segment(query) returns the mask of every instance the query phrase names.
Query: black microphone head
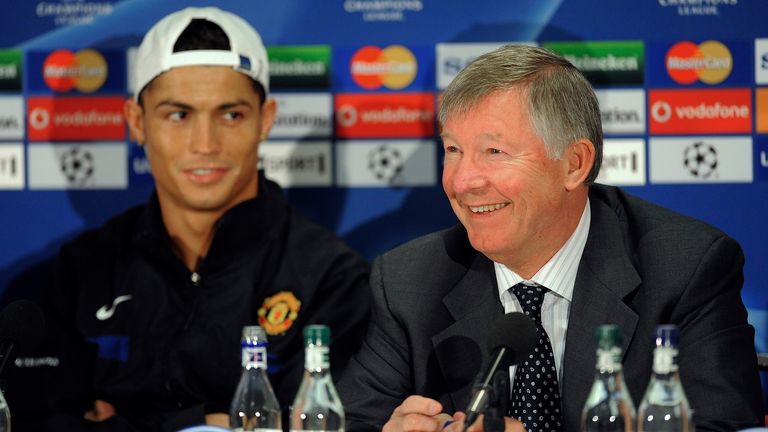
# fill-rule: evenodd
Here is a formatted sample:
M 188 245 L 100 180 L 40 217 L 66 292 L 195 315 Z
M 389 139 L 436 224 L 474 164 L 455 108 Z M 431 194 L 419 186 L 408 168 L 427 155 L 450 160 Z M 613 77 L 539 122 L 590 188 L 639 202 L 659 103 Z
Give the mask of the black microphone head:
M 27 348 L 36 346 L 42 340 L 45 324 L 44 314 L 34 302 L 23 299 L 17 300 L 9 304 L 0 311 L 0 341 L 11 341 L 22 348 Z
M 516 364 L 528 357 L 535 347 L 538 340 L 538 335 L 535 322 L 525 314 L 520 312 L 513 312 L 504 315 L 498 318 L 491 324 L 488 336 L 488 347 L 491 352 L 498 348 L 505 347 L 511 350 L 510 356 L 512 364 Z

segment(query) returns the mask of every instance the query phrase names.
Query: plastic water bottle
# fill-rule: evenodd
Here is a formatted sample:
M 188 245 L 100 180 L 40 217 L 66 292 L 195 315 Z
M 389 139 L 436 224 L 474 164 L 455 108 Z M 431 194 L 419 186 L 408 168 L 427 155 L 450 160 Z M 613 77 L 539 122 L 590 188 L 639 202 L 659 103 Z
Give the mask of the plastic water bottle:
M 596 376 L 582 412 L 581 423 L 581 430 L 588 432 L 625 432 L 634 430 L 635 408 L 627 389 L 623 375 L 621 362 L 622 352 L 622 336 L 619 327 L 615 325 L 601 325 L 596 330 L 597 349 Z
M 267 367 L 267 340 L 265 330 L 258 326 L 245 326 L 243 330 L 243 334 L 241 342 L 243 371 L 230 407 L 230 426 L 234 432 L 252 431 L 273 432 L 282 432 L 281 415 L 280 407 L 266 373 Z
M 1 390 L 0 393 L 0 432 L 11 432 L 11 424 L 10 411 L 5 399 Z
M 694 428 L 692 421 L 692 413 L 679 377 L 677 360 L 679 341 L 679 333 L 677 327 L 673 325 L 661 325 L 656 328 L 654 357 L 653 362 L 653 372 L 648 386 L 638 410 L 638 430 L 642 432 L 692 432 Z
M 293 403 L 290 419 L 290 431 L 306 431 L 343 432 L 345 428 L 345 413 L 331 377 L 329 356 L 330 330 L 326 325 L 311 325 L 304 328 L 303 332 L 305 345 L 305 369 L 302 382 Z

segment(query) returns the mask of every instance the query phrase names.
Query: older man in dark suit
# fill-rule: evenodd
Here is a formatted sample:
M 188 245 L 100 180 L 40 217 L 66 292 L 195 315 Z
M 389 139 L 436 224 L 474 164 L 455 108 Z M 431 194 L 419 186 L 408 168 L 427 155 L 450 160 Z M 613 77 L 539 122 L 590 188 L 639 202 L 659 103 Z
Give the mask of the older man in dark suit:
M 540 357 L 552 369 L 540 371 L 555 377 L 541 391 L 549 396 L 535 401 L 527 413 L 516 391 L 510 391 L 514 410 L 506 420 L 506 430 L 579 430 L 580 415 L 595 373 L 595 327 L 606 322 L 619 325 L 623 334 L 623 368 L 630 395 L 639 404 L 651 374 L 653 332 L 656 325 L 669 322 L 680 327 L 679 371 L 699 430 L 732 430 L 759 424 L 763 417 L 753 335 L 741 297 L 743 254 L 737 243 L 718 229 L 633 197 L 616 188 L 593 184 L 601 165 L 602 135 L 598 104 L 592 88 L 576 68 L 562 58 L 540 48 L 509 45 L 479 58 L 457 76 L 445 93 L 439 113 L 445 153 L 443 187 L 462 225 L 418 239 L 377 258 L 371 281 L 374 296 L 373 317 L 365 343 L 345 373 L 339 388 L 348 412 L 348 430 L 423 431 L 443 429 L 447 419 L 462 420 L 480 364 L 489 361 L 486 340 L 490 321 L 505 313 L 524 310 L 532 302 L 540 312 L 539 343 L 535 356 L 509 372 L 513 388 L 524 385 L 526 375 Z

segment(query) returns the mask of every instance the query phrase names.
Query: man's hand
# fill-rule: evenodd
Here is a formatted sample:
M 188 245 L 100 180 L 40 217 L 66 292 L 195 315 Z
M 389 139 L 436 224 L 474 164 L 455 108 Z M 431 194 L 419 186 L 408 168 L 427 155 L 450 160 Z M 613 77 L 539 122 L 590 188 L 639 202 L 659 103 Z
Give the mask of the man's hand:
M 229 428 L 229 414 L 223 413 L 210 413 L 205 415 L 205 424 L 210 425 L 217 426 L 225 428 Z
M 403 431 L 416 432 L 441 431 L 446 423 L 453 418 L 449 415 L 441 412 L 443 407 L 438 401 L 420 396 L 409 396 L 403 403 L 394 410 L 389 420 L 383 427 L 382 432 L 405 432 Z
M 445 428 L 444 432 L 463 432 L 464 422 L 466 415 L 462 412 L 456 412 L 453 417 L 454 422 Z M 527 432 L 526 431 L 523 425 L 519 420 L 508 417 L 504 417 L 504 431 L 507 432 Z M 485 417 L 481 414 L 476 421 L 467 429 L 467 432 L 484 432 L 483 422 Z
M 112 417 L 116 414 L 115 408 L 108 402 L 101 400 L 96 400 L 92 409 L 84 413 L 84 419 L 95 422 L 101 422 L 106 420 Z

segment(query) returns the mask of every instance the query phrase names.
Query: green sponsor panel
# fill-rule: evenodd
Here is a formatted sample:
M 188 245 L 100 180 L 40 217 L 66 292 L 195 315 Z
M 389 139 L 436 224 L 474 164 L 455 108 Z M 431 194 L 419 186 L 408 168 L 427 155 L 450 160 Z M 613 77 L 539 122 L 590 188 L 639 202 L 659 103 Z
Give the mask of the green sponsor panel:
M 0 50 L 0 91 L 22 91 L 22 55 L 20 50 Z
M 644 84 L 644 45 L 642 41 L 595 41 L 593 42 L 550 42 L 542 43 L 542 46 L 563 56 L 581 70 L 589 81 L 594 84 Z
M 330 84 L 330 71 L 331 49 L 330 45 L 308 45 L 306 46 L 273 46 L 267 48 L 270 65 L 270 87 L 275 88 L 328 88 Z

